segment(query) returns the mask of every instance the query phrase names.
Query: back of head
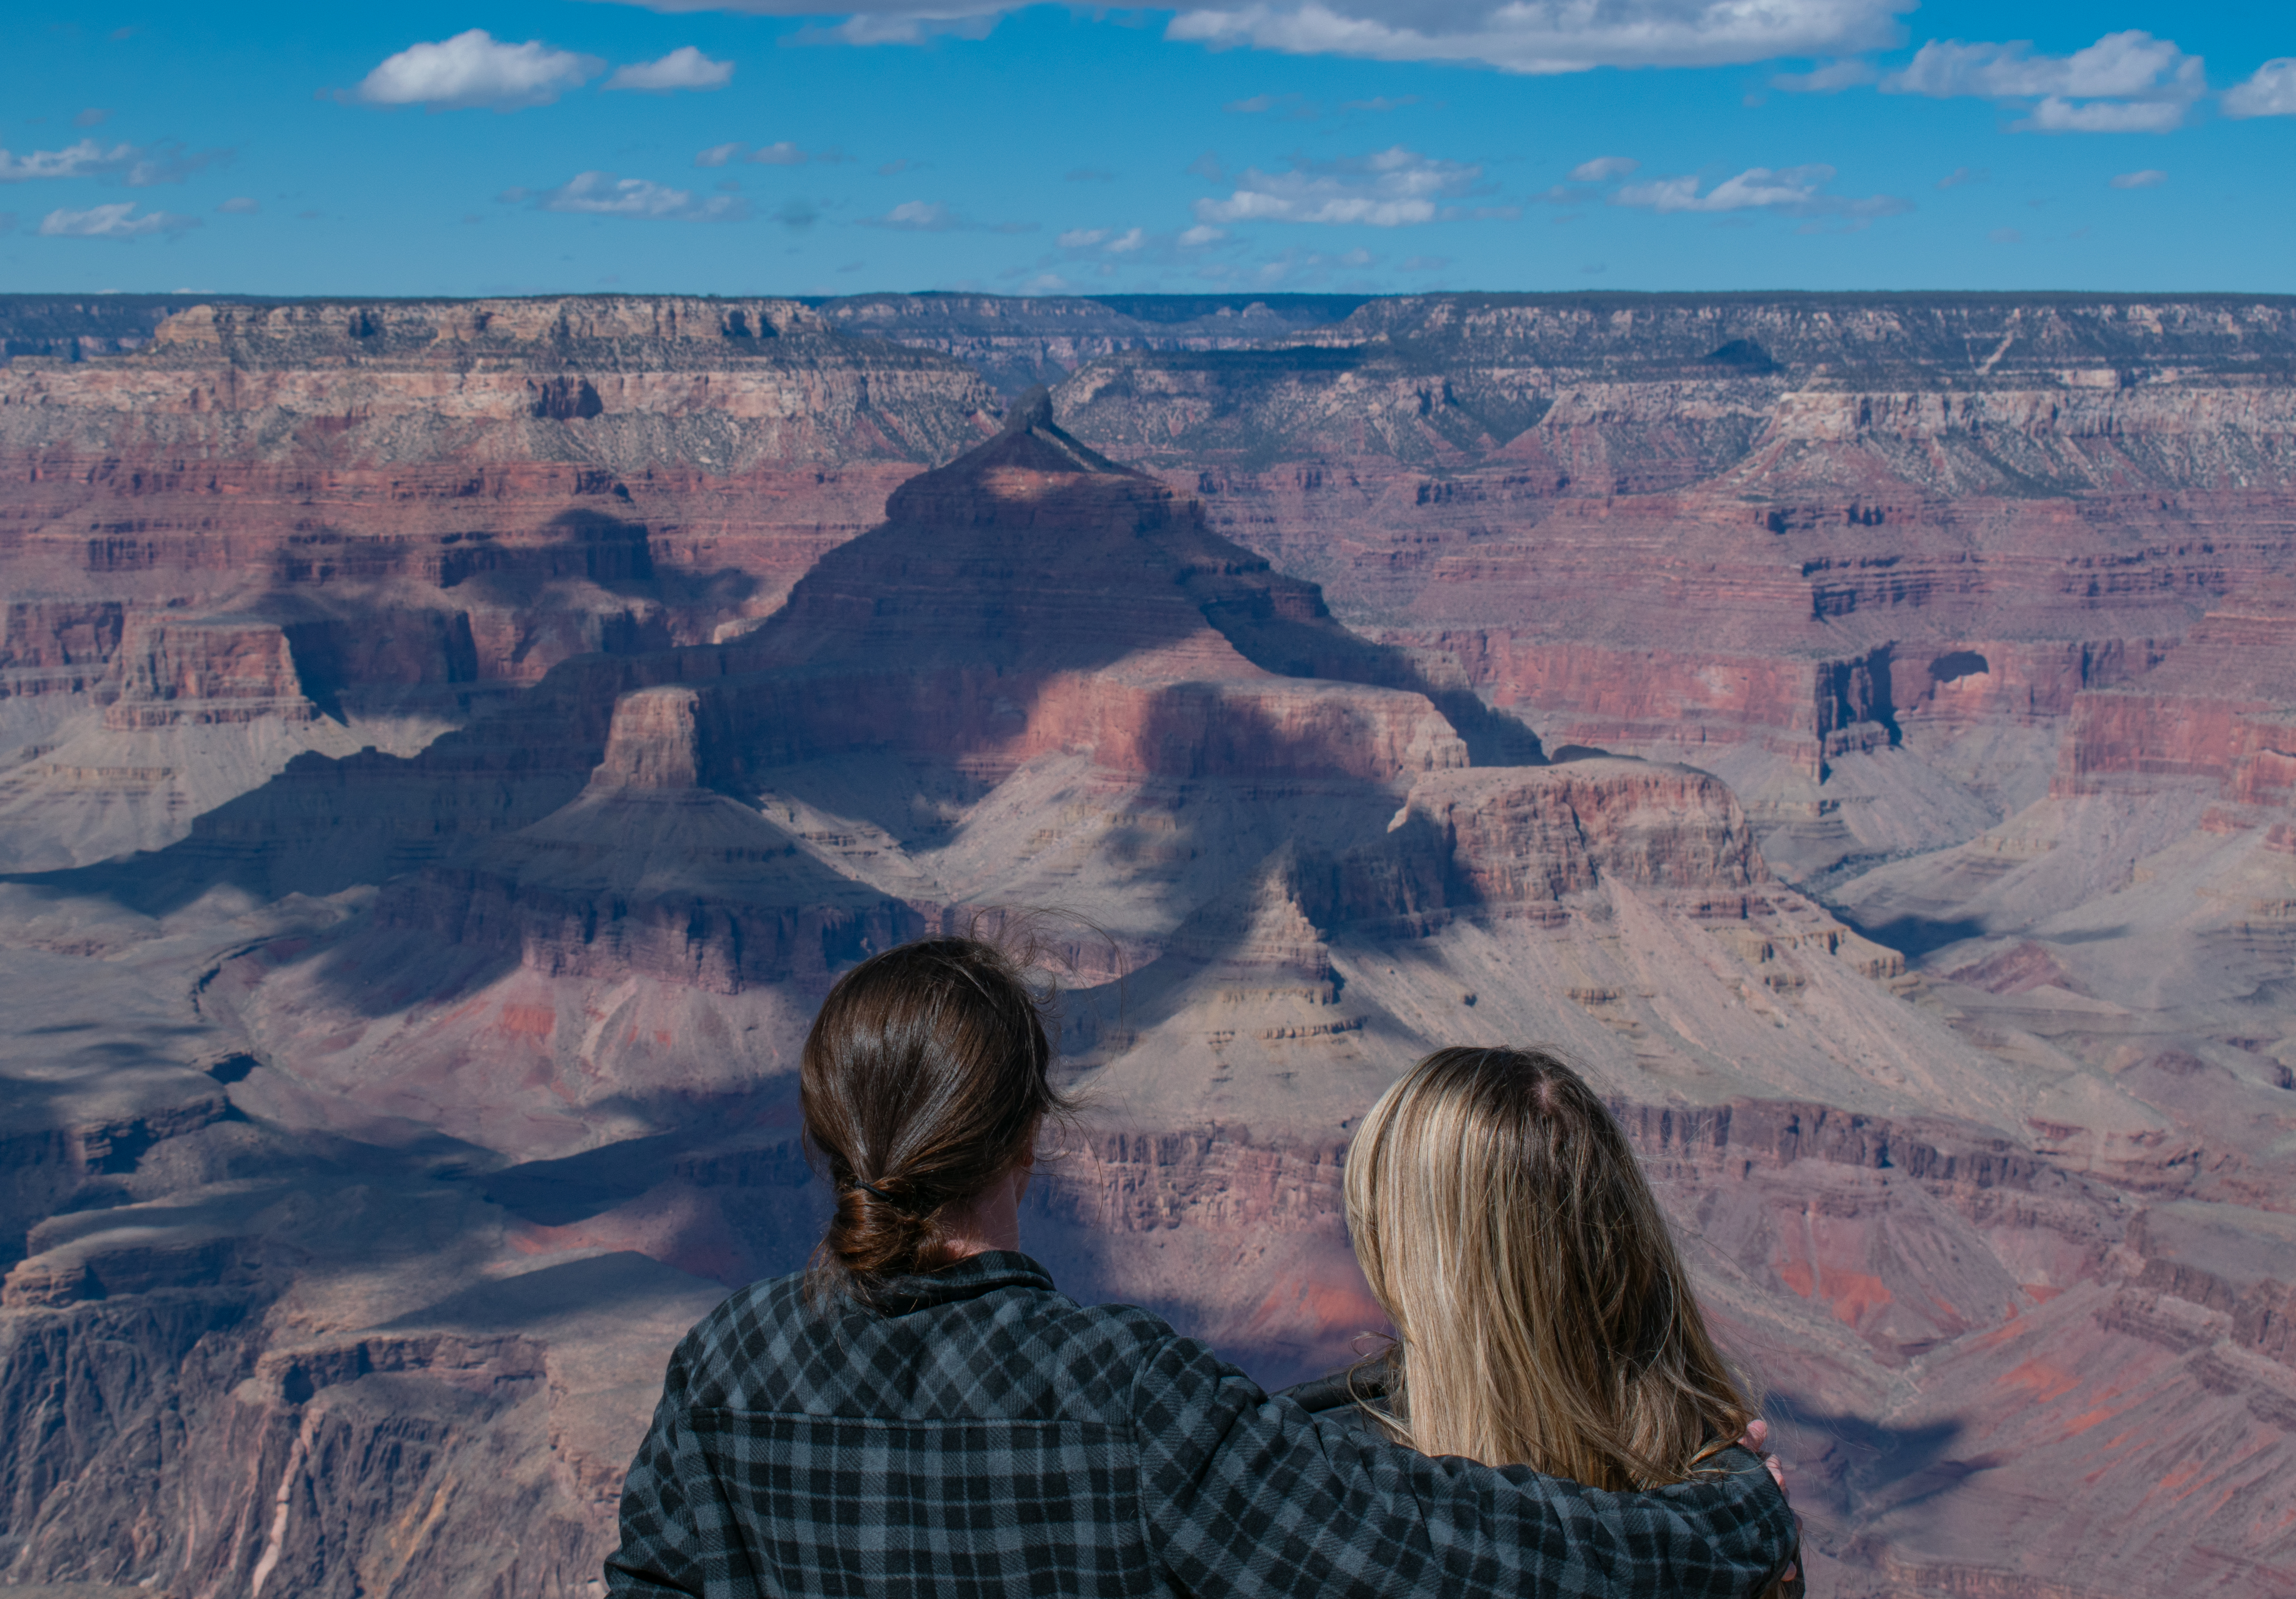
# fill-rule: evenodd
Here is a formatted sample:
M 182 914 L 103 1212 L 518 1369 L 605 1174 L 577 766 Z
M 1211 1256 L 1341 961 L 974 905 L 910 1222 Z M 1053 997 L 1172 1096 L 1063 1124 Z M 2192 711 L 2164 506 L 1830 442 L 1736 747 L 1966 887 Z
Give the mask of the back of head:
M 1053 1054 L 1037 999 L 1017 964 L 991 944 L 952 937 L 908 944 L 875 955 L 843 976 L 825 1000 L 803 1047 L 801 1095 L 807 1136 L 826 1167 L 837 1205 L 815 1259 L 815 1286 L 839 1288 L 873 1303 L 889 1280 L 947 1263 L 947 1218 L 1030 1157 L 1042 1120 L 1065 1105 L 1050 1079 Z
M 1540 1050 L 1452 1048 L 1431 1054 L 1377 1102 L 1353 1142 L 1345 1168 L 1348 1221 L 1368 1283 L 1401 1336 L 1398 1424 L 1416 1449 L 1500 1464 L 1521 1464 L 1606 1489 L 1650 1487 L 1683 1480 L 1696 1462 L 1741 1434 L 1751 1415 L 1707 1330 L 1665 1221 L 1619 1125 L 1587 1084 L 1559 1058 Z

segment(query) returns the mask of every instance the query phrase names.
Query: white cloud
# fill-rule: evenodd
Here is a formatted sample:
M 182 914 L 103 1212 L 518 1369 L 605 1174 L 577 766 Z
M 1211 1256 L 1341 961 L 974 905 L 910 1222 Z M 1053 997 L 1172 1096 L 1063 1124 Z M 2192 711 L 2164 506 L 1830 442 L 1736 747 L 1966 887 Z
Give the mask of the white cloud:
M 2112 187 L 2125 190 L 2161 186 L 2167 180 L 2167 173 L 2158 169 L 2144 169 L 2114 176 L 2110 181 Z
M 1640 162 L 1633 159 L 1618 156 L 1606 156 L 1587 160 L 1574 168 L 1569 175 L 1571 181 L 1595 183 L 1613 181 L 1629 176 L 1639 168 Z
M 2203 60 L 2138 29 L 2105 35 L 2094 45 L 2063 57 L 2034 55 L 2030 42 L 1985 43 L 1933 41 L 1922 46 L 1905 70 L 1882 80 L 1884 92 L 1938 97 L 1977 97 L 2005 101 L 2038 101 L 2025 119 L 2012 126 L 2014 131 L 2111 133 L 2170 131 L 2182 125 L 2191 103 L 2207 91 Z
M 1226 200 L 1201 199 L 1193 204 L 1199 223 L 1218 224 L 1250 221 L 1385 226 L 1416 225 L 1437 219 L 1439 201 L 1464 193 L 1480 176 L 1481 168 L 1423 157 L 1399 145 L 1367 156 L 1331 162 L 1297 162 L 1292 170 L 1270 174 L 1253 168 L 1236 177 L 1234 190 Z
M 1295 4 L 1258 2 L 1239 8 L 1185 11 L 1168 26 L 1167 38 L 1220 45 L 1248 45 L 1299 54 L 1339 54 L 1383 60 L 1480 62 L 1521 74 L 1554 74 L 1608 66 L 1694 66 L 1746 62 L 1777 58 L 1843 55 L 1896 43 L 1898 14 L 1914 9 L 1915 0 L 1304 0 Z
M 2095 101 L 2076 103 L 2054 95 L 2040 102 L 2028 117 L 2012 125 L 2012 131 L 2054 133 L 2168 133 L 2183 125 L 2186 107 L 2179 102 Z
M 118 171 L 135 160 L 140 152 L 132 144 L 121 144 L 107 147 L 86 138 L 57 151 L 33 151 L 19 158 L 0 148 L 0 183 L 91 176 Z
M 1701 194 L 1699 179 L 1693 175 L 1663 179 L 1623 187 L 1612 199 L 1612 204 L 1652 210 L 1656 213 L 1722 213 L 1764 209 L 1802 217 L 1839 217 L 1860 222 L 1911 210 L 1910 202 L 1887 194 L 1855 199 L 1826 192 L 1836 173 L 1832 166 L 1815 164 L 1784 169 L 1750 168 Z
M 1898 15 L 1915 10 L 1918 0 L 1247 0 L 1183 12 L 1168 25 L 1167 38 L 1222 46 L 1246 45 L 1292 53 L 1487 64 L 1517 73 L 1549 74 L 1609 66 L 1703 66 L 1792 58 L 1841 57 L 1899 44 Z M 939 37 L 984 37 L 998 16 L 1030 0 L 866 0 L 858 6 L 828 8 L 846 20 L 832 28 L 804 29 L 796 42 L 854 45 L 921 44 Z M 791 17 L 822 15 L 822 0 L 620 0 L 659 12 L 723 11 Z M 1387 109 L 1376 102 L 1350 109 Z
M 168 141 L 139 151 L 123 176 L 127 186 L 146 186 L 181 183 L 211 165 L 229 165 L 235 152 L 230 150 L 188 151 L 176 142 Z
M 369 73 L 351 96 L 372 106 L 424 103 L 430 111 L 484 107 L 505 111 L 545 104 L 596 76 L 607 64 L 599 58 L 552 48 L 534 39 L 517 45 L 498 41 L 484 29 L 473 29 L 439 43 L 419 43 L 386 59 Z
M 937 202 L 910 201 L 896 205 L 883 217 L 866 220 L 872 225 L 902 231 L 922 232 L 953 231 L 964 226 L 962 219 L 948 208 Z
M 1064 231 L 1057 236 L 1056 242 L 1061 249 L 1078 251 L 1096 249 L 1108 255 L 1122 255 L 1139 252 L 1152 242 L 1144 228 L 1135 227 L 1121 233 L 1107 229 L 1078 229 Z
M 757 164 L 788 166 L 801 165 L 816 158 L 790 141 L 780 141 L 767 146 L 754 148 L 736 141 L 712 146 L 697 152 L 693 165 L 705 168 L 721 167 L 736 160 Z M 820 158 L 825 160 L 838 159 L 832 155 Z
M 1945 190 L 1989 182 L 1989 169 L 1970 168 L 1963 165 L 1936 182 L 1935 188 Z
M 895 4 L 848 16 L 844 21 L 831 29 L 805 29 L 790 37 L 795 43 L 869 46 L 889 45 L 922 45 L 943 37 L 975 40 L 985 38 L 993 29 L 998 14 L 1014 4 L 987 4 L 914 9 Z M 742 5 L 737 9 L 780 14 L 817 14 L 821 8 L 818 0 L 785 6 Z
M 694 45 L 678 48 L 653 62 L 620 66 L 602 86 L 604 89 L 663 92 L 680 90 L 707 90 L 723 87 L 732 80 L 734 63 L 710 60 Z
M 2223 94 L 2220 104 L 2226 116 L 2238 119 L 2278 115 L 2296 115 L 2296 58 L 2284 57 L 2266 62 L 2249 79 Z
M 1277 94 L 1264 93 L 1251 97 L 1226 102 L 1222 109 L 1231 113 L 1254 115 L 1282 111 L 1288 120 L 1313 121 L 1320 117 L 1320 107 L 1296 93 Z
M 1226 230 L 1213 226 L 1199 225 L 1181 232 L 1177 242 L 1181 248 L 1198 248 L 1227 237 Z
M 89 137 L 55 151 L 33 151 L 19 158 L 0 148 L 0 182 L 117 176 L 132 187 L 178 183 L 209 166 L 228 163 L 234 153 L 229 150 L 186 151 L 178 142 L 167 141 L 147 147 L 121 143 L 106 146 Z
M 241 196 L 226 199 L 216 209 L 221 213 L 235 215 L 257 214 L 260 209 L 259 202 L 250 197 Z
M 2103 36 L 2097 43 L 2065 57 L 2033 56 L 2028 41 L 1998 44 L 1935 41 L 1923 45 L 1906 69 L 1884 86 L 1892 92 L 1922 94 L 1933 96 L 2030 97 L 2045 95 L 2126 98 L 2168 92 L 2188 99 L 2201 91 L 2202 58 L 2185 55 L 2173 44 L 2136 29 Z
M 859 5 L 824 4 L 822 0 L 617 0 L 659 12 L 725 12 L 758 15 L 811 18 L 840 14 L 847 20 L 832 29 L 808 27 L 787 37 L 794 44 L 871 45 L 893 44 L 921 45 L 946 37 L 976 39 L 986 37 L 1000 14 L 1032 3 L 1036 0 L 865 0 Z
M 637 219 L 708 222 L 737 219 L 749 214 L 746 203 L 735 197 L 720 195 L 699 201 L 690 192 L 637 178 L 624 178 L 610 172 L 585 171 L 558 188 L 531 195 L 514 190 L 508 198 L 531 199 L 543 209 L 564 213 L 626 217 Z
M 45 236 L 132 239 L 150 234 L 177 232 L 200 226 L 198 219 L 159 211 L 135 217 L 135 201 L 101 205 L 84 210 L 56 209 L 46 215 L 38 231 Z
M 1862 60 L 1849 59 L 1833 62 L 1806 73 L 1775 75 L 1769 80 L 1771 86 L 1787 93 L 1833 94 L 1851 87 L 1877 82 L 1881 74 L 1872 66 Z
M 970 220 L 942 203 L 911 201 L 900 203 L 881 217 L 858 218 L 856 225 L 909 232 L 931 232 L 978 231 L 1010 234 L 1037 232 L 1037 224 L 1022 222 L 980 223 Z

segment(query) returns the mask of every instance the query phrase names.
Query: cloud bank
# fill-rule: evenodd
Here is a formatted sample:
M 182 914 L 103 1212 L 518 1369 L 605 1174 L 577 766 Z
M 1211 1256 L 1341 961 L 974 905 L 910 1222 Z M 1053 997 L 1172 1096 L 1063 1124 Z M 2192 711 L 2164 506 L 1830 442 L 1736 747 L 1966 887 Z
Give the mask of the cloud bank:
M 1291 53 L 1484 64 L 1526 75 L 1574 72 L 1602 66 L 1695 66 L 1742 63 L 1775 58 L 1843 56 L 1898 43 L 1899 15 L 1915 9 L 1915 0 L 1276 0 L 1184 10 L 1167 26 L 1167 38 L 1221 47 L 1244 45 Z M 817 37 L 846 44 L 920 43 L 942 33 L 980 37 L 997 15 L 1018 7 L 1024 0 L 875 0 L 875 4 L 830 8 L 848 20 Z M 620 0 L 666 13 L 718 11 L 785 16 L 821 15 L 821 0 Z
M 2166 133 L 2183 125 L 2192 103 L 2207 92 L 2203 60 L 2139 29 L 2105 35 L 2091 46 L 2062 57 L 2033 54 L 2029 42 L 1984 43 L 1936 40 L 1923 45 L 1904 70 L 1882 79 L 1882 91 L 1939 98 L 1974 97 L 2006 102 L 2032 102 L 2029 113 L 2013 130 L 2053 133 Z
M 1297 4 L 1255 3 L 1234 8 L 1185 11 L 1168 26 L 1167 38 L 1221 45 L 1247 45 L 1298 54 L 1337 54 L 1381 60 L 1479 62 L 1513 73 L 1544 75 L 1581 71 L 1602 66 L 1702 66 L 1742 63 L 1775 58 L 1843 55 L 1896 43 L 1898 14 L 1914 9 L 1914 0 L 1518 0 L 1498 4 L 1458 4 L 1432 0 L 1309 0 Z

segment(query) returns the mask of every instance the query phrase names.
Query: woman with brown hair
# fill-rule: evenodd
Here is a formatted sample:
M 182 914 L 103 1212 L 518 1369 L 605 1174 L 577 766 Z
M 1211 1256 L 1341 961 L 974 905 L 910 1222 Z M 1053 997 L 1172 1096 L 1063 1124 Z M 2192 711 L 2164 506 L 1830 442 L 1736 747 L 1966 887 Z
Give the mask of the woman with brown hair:
M 810 1271 L 735 1292 L 679 1344 L 621 1501 L 622 1544 L 605 1568 L 612 1595 L 918 1596 L 1219 1595 L 1257 1599 L 1445 1593 L 1477 1599 L 1558 1595 L 1746 1595 L 1777 1564 L 1792 1530 L 1782 1495 L 1751 1456 L 1724 1452 L 1701 1477 L 1645 1492 L 1587 1488 L 1527 1469 L 1430 1456 L 1308 1415 L 1140 1309 L 1070 1302 L 1018 1247 L 1018 1208 L 1042 1123 L 1062 1109 L 1037 1000 L 1015 962 L 982 942 L 943 938 L 887 951 L 846 974 L 825 1002 L 804 1047 L 801 1088 L 807 1134 L 836 1193 L 835 1210 Z
M 1375 1363 L 1299 1396 L 1313 1408 L 1349 1398 L 1379 1431 L 1425 1454 L 1536 1470 L 1609 1491 L 1648 1490 L 1698 1480 L 1755 1425 L 1754 1413 L 1710 1336 L 1666 1221 L 1619 1124 L 1585 1081 L 1557 1056 L 1541 1050 L 1450 1047 L 1430 1055 L 1377 1100 L 1351 1144 L 1344 1171 L 1347 1220 L 1370 1290 L 1395 1328 L 1398 1341 Z M 1791 1560 L 1780 1562 L 1781 1584 L 1794 1579 Z

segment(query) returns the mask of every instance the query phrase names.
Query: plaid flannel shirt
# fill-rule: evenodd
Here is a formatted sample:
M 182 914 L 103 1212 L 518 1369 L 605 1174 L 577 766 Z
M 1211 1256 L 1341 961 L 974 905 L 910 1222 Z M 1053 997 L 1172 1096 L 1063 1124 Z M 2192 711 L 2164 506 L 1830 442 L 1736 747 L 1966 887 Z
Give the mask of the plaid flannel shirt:
M 673 1354 L 653 1423 L 630 1469 L 621 1505 L 622 1545 L 605 1567 L 611 1595 L 906 1596 L 1215 1595 L 1259 1599 L 1436 1594 L 1466 1599 L 1608 1595 L 1747 1596 L 1786 1555 L 1793 1531 L 1784 1497 L 1751 1455 L 1726 1453 L 1723 1474 L 1645 1494 L 1604 1493 L 1529 1471 L 1417 1455 L 1282 1400 L 1146 1312 L 1125 1306 L 1078 1307 L 1025 1255 L 992 1251 L 904 1283 L 894 1312 L 878 1315 L 839 1299 L 809 1305 L 798 1276 L 765 1281 L 734 1294 L 692 1331 Z

